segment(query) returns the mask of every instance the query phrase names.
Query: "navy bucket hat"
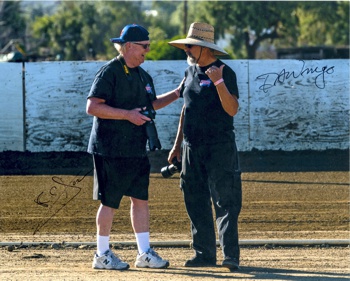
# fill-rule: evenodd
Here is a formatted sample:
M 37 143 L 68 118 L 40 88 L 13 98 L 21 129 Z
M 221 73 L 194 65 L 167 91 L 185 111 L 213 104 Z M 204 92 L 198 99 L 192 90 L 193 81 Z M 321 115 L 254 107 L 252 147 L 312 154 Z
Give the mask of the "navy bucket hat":
M 120 37 L 116 38 L 112 38 L 109 40 L 113 43 L 117 43 L 122 44 L 128 42 L 147 41 L 149 40 L 149 36 L 148 38 L 149 33 L 145 28 L 139 25 L 135 24 L 129 24 L 131 25 L 126 25 L 121 32 Z

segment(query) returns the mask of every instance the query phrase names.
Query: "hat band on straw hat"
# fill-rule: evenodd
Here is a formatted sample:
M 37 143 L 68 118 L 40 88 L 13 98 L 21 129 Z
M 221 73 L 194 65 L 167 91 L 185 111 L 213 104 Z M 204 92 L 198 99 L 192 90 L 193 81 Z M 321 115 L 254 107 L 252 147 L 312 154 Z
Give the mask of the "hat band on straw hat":
M 215 44 L 214 43 L 214 39 L 213 41 L 211 38 L 203 38 L 203 36 L 202 36 L 190 35 L 192 36 L 187 36 L 187 38 L 195 39 L 208 42 L 211 43 Z

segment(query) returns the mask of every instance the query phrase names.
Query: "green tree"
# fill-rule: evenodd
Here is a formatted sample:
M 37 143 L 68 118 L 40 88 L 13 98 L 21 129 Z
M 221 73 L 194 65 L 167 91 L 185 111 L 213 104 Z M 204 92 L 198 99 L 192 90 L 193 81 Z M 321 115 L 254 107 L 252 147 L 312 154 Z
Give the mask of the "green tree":
M 152 43 L 151 42 L 151 47 L 150 51 L 147 55 L 147 59 L 152 60 L 186 60 L 186 55 L 184 51 L 182 50 L 169 45 L 168 42 L 174 40 L 182 38 L 182 36 L 177 36 L 170 39 L 162 40 L 158 40 Z
M 0 1 L 0 50 L 6 46 L 10 41 L 14 39 L 18 39 L 23 44 L 25 44 L 25 28 L 26 26 L 24 17 L 20 7 L 20 1 Z
M 50 37 L 48 32 L 53 26 L 54 22 L 53 17 L 49 16 L 50 15 L 46 15 L 41 17 L 40 17 L 33 22 L 32 27 L 32 34 L 31 34 L 34 38 L 38 39 L 37 45 L 40 46 L 48 46 L 50 42 Z
M 113 45 L 109 40 L 110 38 L 115 37 L 119 37 L 122 28 L 128 24 L 135 23 L 147 27 L 145 17 L 142 13 L 142 5 L 141 1 L 100 1 L 96 4 L 97 10 L 97 14 L 98 20 L 97 25 L 98 37 L 95 41 L 100 41 L 101 47 L 96 50 L 99 58 L 103 59 L 107 59 L 112 57 L 116 55 L 116 51 Z
M 53 54 L 58 54 L 60 59 L 69 60 L 82 60 L 92 58 L 106 59 L 115 55 L 115 50 L 109 40 L 112 37 L 119 36 L 121 29 L 127 24 L 135 22 L 141 24 L 145 23 L 140 11 L 140 2 L 125 1 L 115 2 L 100 1 L 92 2 L 78 2 L 64 1 L 59 4 L 57 11 L 53 15 L 38 17 L 33 24 L 33 36 L 41 40 L 41 46 L 45 46 L 51 49 Z
M 149 31 L 155 28 L 162 30 L 165 37 L 160 38 L 152 35 L 152 31 L 150 34 L 155 41 L 173 37 L 180 34 L 178 34 L 180 22 L 178 21 L 178 17 L 176 13 L 178 7 L 182 5 L 180 1 L 152 1 L 152 10 L 156 11 L 156 15 L 149 15 L 147 18 L 147 23 L 149 27 Z
M 298 46 L 323 45 L 349 45 L 349 2 L 345 1 L 333 2 L 301 2 L 296 10 L 296 14 L 299 19 L 300 27 L 300 35 L 298 39 Z
M 210 23 L 216 27 L 216 36 L 223 36 L 229 33 L 232 37 L 230 53 L 234 53 L 236 57 L 246 57 L 254 60 L 256 51 L 262 42 L 268 41 L 278 47 L 295 47 L 305 45 L 335 45 L 340 44 L 349 45 L 349 2 L 345 1 L 316 1 L 303 2 L 293 1 L 249 1 L 245 2 L 241 1 L 234 2 L 224 1 L 205 1 L 198 5 L 196 9 L 197 13 L 201 14 L 200 19 Z
M 53 54 L 61 53 L 64 59 L 78 60 L 89 59 L 108 59 L 116 55 L 116 51 L 108 38 L 119 36 L 121 30 L 126 24 L 135 23 L 145 26 L 150 31 L 151 49 L 148 55 L 149 59 L 181 59 L 185 56 L 182 51 L 172 47 L 167 44 L 173 38 L 182 38 L 186 35 L 189 24 L 196 21 L 208 22 L 215 27 L 216 40 L 228 37 L 230 41 L 226 49 L 233 58 L 243 58 L 254 59 L 259 46 L 271 44 L 278 48 L 285 47 L 295 47 L 307 45 L 349 45 L 349 1 L 311 1 L 307 2 L 287 1 L 155 1 L 151 3 L 143 1 L 104 1 L 63 1 L 58 3 L 58 9 L 51 15 L 44 14 L 40 15 L 40 9 L 36 11 L 37 15 L 30 30 L 38 45 L 49 48 Z M 158 11 L 150 13 L 149 8 Z
M 282 1 L 278 2 L 274 1 L 250 1 L 246 2 L 240 1 L 236 2 L 220 1 L 206 1 L 199 8 L 208 12 L 201 15 L 201 20 L 208 22 L 215 26 L 216 30 L 216 36 L 224 36 L 228 33 L 232 35 L 232 39 L 231 44 L 232 48 L 229 52 L 235 53 L 237 57 L 246 57 L 254 60 L 256 52 L 262 41 L 266 40 L 273 41 L 277 39 L 283 40 L 292 44 L 296 39 L 298 35 L 298 19 L 292 14 L 296 6 L 296 2 Z

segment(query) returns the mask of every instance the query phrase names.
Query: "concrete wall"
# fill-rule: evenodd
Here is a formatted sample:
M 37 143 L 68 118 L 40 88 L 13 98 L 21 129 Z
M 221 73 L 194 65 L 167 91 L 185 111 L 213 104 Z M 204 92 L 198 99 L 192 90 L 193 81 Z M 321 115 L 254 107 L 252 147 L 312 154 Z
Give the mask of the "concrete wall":
M 24 111 L 23 83 L 22 64 L 20 63 L 0 63 L 0 140 L 0 151 L 10 150 L 19 151 L 23 151 L 25 148 L 24 124 L 25 126 Z
M 262 150 L 281 150 L 285 151 L 306 150 L 349 149 L 349 60 L 324 60 L 310 61 L 288 60 L 224 60 L 236 72 L 240 94 L 240 110 L 234 121 L 239 151 Z M 92 118 L 85 113 L 86 98 L 96 71 L 106 62 L 39 62 L 25 64 L 23 73 L 21 63 L 0 63 L 0 152 L 5 150 L 38 152 L 59 151 L 85 151 L 89 136 Z M 157 95 L 161 94 L 174 88 L 180 83 L 187 65 L 185 61 L 146 61 L 142 66 L 154 79 Z M 159 110 L 155 121 L 163 149 L 171 149 L 174 140 L 183 99 L 180 99 L 167 107 Z

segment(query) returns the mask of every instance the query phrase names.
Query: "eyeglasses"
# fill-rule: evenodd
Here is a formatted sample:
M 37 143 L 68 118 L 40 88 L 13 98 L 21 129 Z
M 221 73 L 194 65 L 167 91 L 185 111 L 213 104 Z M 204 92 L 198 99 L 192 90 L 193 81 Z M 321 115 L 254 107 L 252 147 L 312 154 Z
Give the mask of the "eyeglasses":
M 130 43 L 142 46 L 145 50 L 148 48 L 150 48 L 150 44 L 144 44 L 133 42 Z
M 191 49 L 194 45 L 189 44 L 185 44 L 184 46 L 189 49 Z

